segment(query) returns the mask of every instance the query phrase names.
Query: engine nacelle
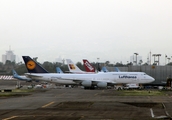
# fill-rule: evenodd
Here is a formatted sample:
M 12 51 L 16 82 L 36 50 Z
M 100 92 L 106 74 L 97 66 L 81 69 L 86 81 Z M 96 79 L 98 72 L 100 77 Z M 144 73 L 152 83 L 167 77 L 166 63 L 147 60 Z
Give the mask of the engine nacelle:
M 97 83 L 97 86 L 101 88 L 103 88 L 107 87 L 107 83 L 105 82 L 101 82 Z
M 92 85 L 92 81 L 83 81 L 81 84 L 85 87 L 91 87 Z

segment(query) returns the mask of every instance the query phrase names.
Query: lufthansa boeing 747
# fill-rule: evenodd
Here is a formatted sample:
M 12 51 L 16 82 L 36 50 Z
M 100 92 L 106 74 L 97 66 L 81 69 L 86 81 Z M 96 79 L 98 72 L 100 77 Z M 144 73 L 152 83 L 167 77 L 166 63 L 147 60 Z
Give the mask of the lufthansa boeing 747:
M 28 56 L 22 56 L 25 63 L 27 69 L 29 73 L 25 73 L 26 76 L 33 79 L 41 80 L 49 82 L 59 83 L 64 84 L 71 84 L 69 85 L 75 84 L 79 84 L 85 87 L 86 88 L 95 86 L 99 87 L 104 88 L 110 85 L 113 85 L 121 83 L 143 83 L 141 84 L 153 82 L 155 79 L 152 77 L 143 72 L 107 72 L 109 73 L 100 72 L 96 74 L 65 74 L 49 73 L 42 67 L 36 62 Z

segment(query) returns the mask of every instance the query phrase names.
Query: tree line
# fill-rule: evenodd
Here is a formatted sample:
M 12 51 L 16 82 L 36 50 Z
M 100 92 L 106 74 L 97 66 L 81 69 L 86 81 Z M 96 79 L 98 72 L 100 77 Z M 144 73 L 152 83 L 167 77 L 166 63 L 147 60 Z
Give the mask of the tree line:
M 12 62 L 8 60 L 7 60 L 5 64 L 4 65 L 1 61 L 0 64 L 0 74 L 3 75 L 12 75 L 12 69 L 13 69 L 20 75 L 25 74 L 23 73 L 27 73 L 27 70 L 25 64 L 21 62 L 18 63 Z M 52 73 L 56 73 L 56 67 L 60 67 L 62 71 L 69 71 L 67 64 L 65 64 L 58 62 L 53 62 L 45 61 L 45 62 L 41 64 L 41 63 L 38 62 L 41 66 L 45 68 L 48 72 Z M 104 62 L 106 63 L 99 63 L 99 64 L 95 62 L 90 63 L 98 70 L 100 70 L 102 66 L 114 67 L 113 66 L 115 65 L 113 64 L 112 64 L 108 61 Z M 81 70 L 85 71 L 85 69 L 83 63 L 79 62 L 76 63 L 76 64 Z M 116 66 L 126 66 L 121 63 L 116 63 Z
M 5 64 L 4 65 L 1 61 L 0 64 L 0 74 L 3 75 L 12 75 L 12 69 L 16 70 L 16 72 L 20 75 L 21 75 L 28 72 L 27 71 L 25 64 L 21 62 L 18 63 L 12 62 L 8 60 L 7 60 Z M 58 62 L 52 62 L 46 61 L 42 64 L 38 62 L 41 66 L 45 68 L 48 72 L 52 73 L 56 73 L 56 67 L 60 67 L 62 71 L 69 71 L 68 66 L 67 68 L 67 64 L 65 64 Z M 108 61 L 104 62 L 106 63 L 100 63 L 92 62 L 91 64 L 98 70 L 100 70 L 102 66 L 112 67 L 116 66 L 117 67 L 122 67 L 132 65 L 134 64 L 132 62 L 125 64 L 121 63 L 123 62 L 118 62 L 115 64 L 113 64 Z M 76 64 L 81 70 L 85 71 L 85 69 L 83 63 L 79 62 L 76 63 Z M 172 65 L 172 62 L 171 62 L 166 65 Z M 141 64 L 144 65 L 149 65 L 145 63 L 146 64 Z

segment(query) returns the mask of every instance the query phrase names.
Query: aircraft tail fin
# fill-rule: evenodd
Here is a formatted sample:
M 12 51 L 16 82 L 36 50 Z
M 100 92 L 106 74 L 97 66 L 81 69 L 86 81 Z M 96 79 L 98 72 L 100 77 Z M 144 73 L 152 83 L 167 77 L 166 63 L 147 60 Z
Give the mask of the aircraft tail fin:
M 64 72 L 59 68 L 61 67 L 56 67 L 56 72 L 61 74 L 62 73 Z
M 40 65 L 38 63 L 28 56 L 22 56 L 23 59 L 25 63 L 25 65 L 29 73 L 48 73 L 48 71 L 46 70 Z
M 89 61 L 85 59 L 83 59 L 84 66 L 87 72 L 95 72 L 95 68 L 91 65 Z
M 118 67 L 115 67 L 115 71 L 117 72 L 121 72 Z
M 72 72 L 84 72 L 76 66 L 71 59 L 66 59 L 69 71 Z
M 12 71 L 14 79 L 15 78 L 19 76 L 15 70 L 13 69 Z
M 105 72 L 109 72 L 105 66 L 101 68 L 103 69 L 100 71 Z

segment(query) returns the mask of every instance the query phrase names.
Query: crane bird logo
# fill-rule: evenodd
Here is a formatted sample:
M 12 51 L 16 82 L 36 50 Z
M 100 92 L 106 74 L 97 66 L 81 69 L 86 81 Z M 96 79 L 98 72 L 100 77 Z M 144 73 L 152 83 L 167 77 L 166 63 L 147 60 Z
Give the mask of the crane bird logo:
M 31 60 L 27 62 L 27 68 L 31 70 L 35 68 L 36 66 L 35 62 Z

